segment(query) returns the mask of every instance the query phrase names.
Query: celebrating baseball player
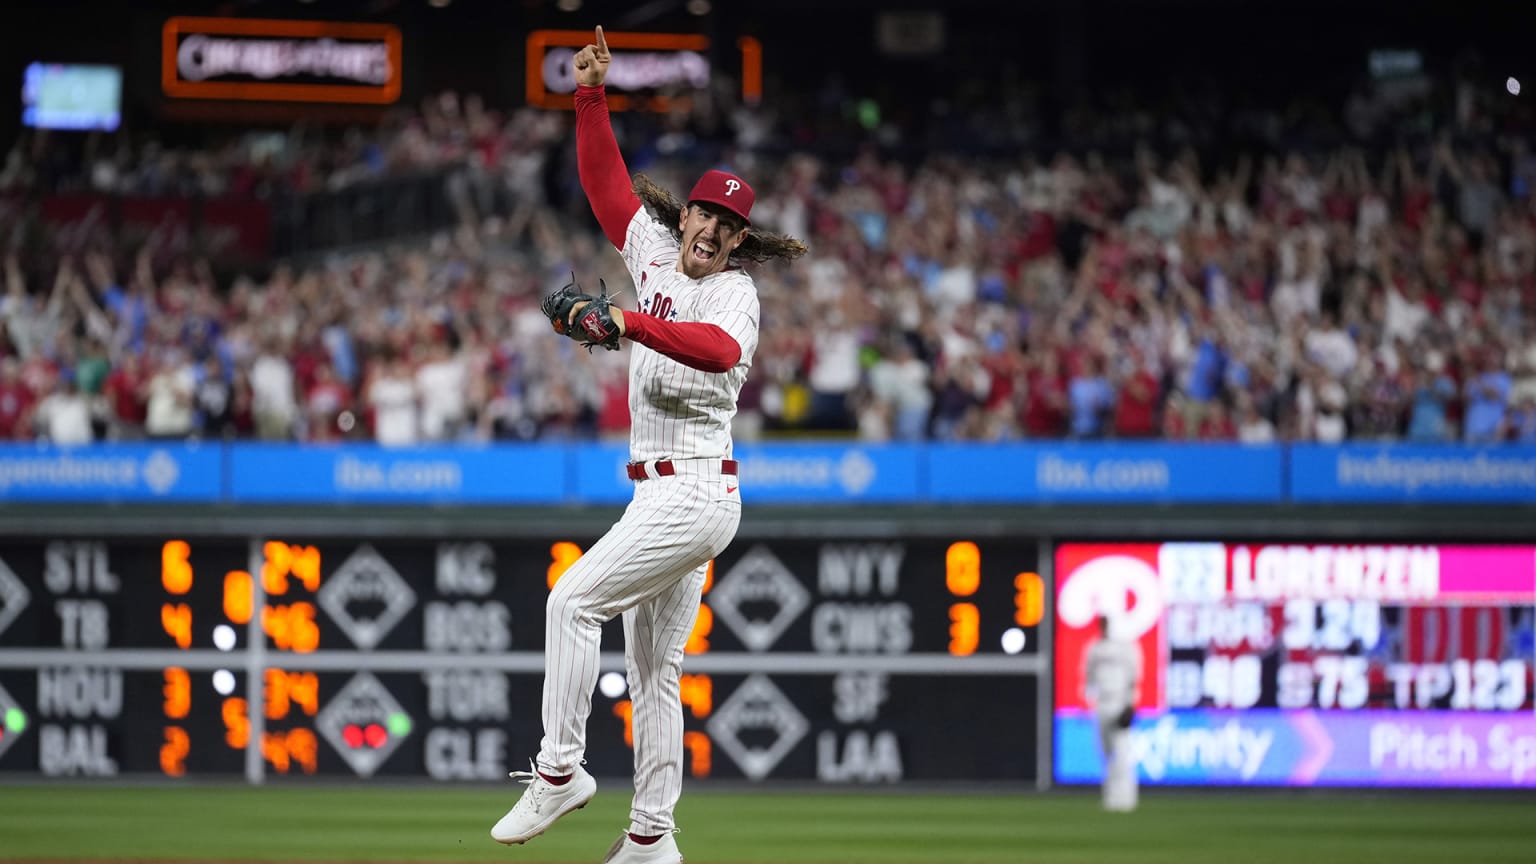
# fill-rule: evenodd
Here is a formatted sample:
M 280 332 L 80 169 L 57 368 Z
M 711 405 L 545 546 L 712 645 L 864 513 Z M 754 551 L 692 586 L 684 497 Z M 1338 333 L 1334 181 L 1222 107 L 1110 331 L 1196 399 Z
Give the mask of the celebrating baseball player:
M 610 124 L 604 85 L 611 57 L 601 26 L 594 40 L 574 57 L 578 170 L 582 185 L 604 233 L 621 254 L 633 278 L 639 309 L 623 310 L 612 303 L 605 284 L 596 296 L 583 292 L 575 280 L 544 300 L 543 308 L 555 331 L 591 347 L 619 350 L 621 337 L 633 342 L 629 379 L 632 422 L 628 474 L 636 482 L 632 500 L 619 521 L 559 578 L 546 607 L 546 673 L 542 702 L 543 740 L 531 772 L 513 772 L 529 786 L 514 807 L 490 830 L 493 838 L 508 845 L 526 842 L 595 796 L 596 782 L 583 767 L 586 727 L 598 673 L 601 625 L 618 614 L 623 616 L 628 682 L 633 707 L 634 787 L 630 824 L 603 860 L 612 864 L 680 863 L 673 813 L 682 789 L 683 717 L 679 688 L 684 649 L 698 611 L 709 561 L 725 548 L 737 531 L 741 510 L 737 464 L 732 458 L 731 420 L 758 341 L 759 303 L 754 282 L 735 262 L 796 258 L 807 250 L 800 241 L 751 226 L 754 190 L 738 176 L 714 169 L 703 174 L 683 203 L 639 175 L 631 182 Z
M 1094 707 L 1098 723 L 1104 763 L 1103 806 L 1106 810 L 1127 812 L 1135 809 L 1138 797 L 1137 765 L 1132 745 L 1130 729 L 1133 723 L 1143 669 L 1141 650 L 1136 643 L 1117 636 L 1112 618 L 1103 615 L 1100 620 L 1101 636 L 1086 649 L 1084 674 L 1085 700 Z

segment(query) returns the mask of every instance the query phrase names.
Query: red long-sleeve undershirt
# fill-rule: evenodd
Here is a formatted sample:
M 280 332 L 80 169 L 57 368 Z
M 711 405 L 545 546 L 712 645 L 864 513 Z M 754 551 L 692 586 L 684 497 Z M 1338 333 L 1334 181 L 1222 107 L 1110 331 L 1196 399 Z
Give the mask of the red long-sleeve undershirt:
M 629 226 L 642 202 L 634 193 L 628 172 L 612 130 L 604 87 L 578 86 L 575 96 L 578 174 L 584 191 L 605 234 L 613 245 L 622 252 Z M 643 313 L 625 310 L 624 315 L 624 336 L 692 368 L 719 374 L 730 369 L 741 359 L 741 347 L 733 337 L 716 324 L 703 322 L 671 322 Z
M 604 86 L 578 86 L 574 99 L 576 118 L 577 160 L 580 180 L 594 213 L 610 242 L 621 252 L 624 247 L 628 226 L 642 203 L 633 190 L 630 178 L 612 130 Z
M 626 337 L 692 368 L 711 373 L 723 373 L 735 366 L 741 355 L 740 346 L 732 336 L 716 324 L 704 322 L 670 322 L 644 313 L 625 310 L 623 314 Z

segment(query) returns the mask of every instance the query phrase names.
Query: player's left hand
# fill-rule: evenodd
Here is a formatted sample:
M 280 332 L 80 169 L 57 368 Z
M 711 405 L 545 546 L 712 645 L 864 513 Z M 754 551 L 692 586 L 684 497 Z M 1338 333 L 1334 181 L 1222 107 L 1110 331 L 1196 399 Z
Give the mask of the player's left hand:
M 624 333 L 622 310 L 612 304 L 605 282 L 600 279 L 601 295 L 594 297 L 582 291 L 573 274 L 571 282 L 546 297 L 541 304 L 541 312 L 550 319 L 553 330 L 579 342 L 590 350 L 598 345 L 610 350 L 619 350 L 618 340 Z

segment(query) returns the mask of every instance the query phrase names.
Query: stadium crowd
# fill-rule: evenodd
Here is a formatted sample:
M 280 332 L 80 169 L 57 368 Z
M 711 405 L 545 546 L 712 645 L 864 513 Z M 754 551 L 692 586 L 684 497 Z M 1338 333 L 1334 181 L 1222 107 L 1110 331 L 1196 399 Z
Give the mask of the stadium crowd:
M 761 341 L 737 418 L 739 436 L 833 434 L 871 440 L 1074 438 L 1339 441 L 1349 439 L 1536 443 L 1536 161 L 1529 118 L 1501 113 L 1475 94 L 1438 113 L 1421 102 L 1387 105 L 1355 94 L 1322 125 L 1314 114 L 1215 110 L 1073 110 L 1044 142 L 1028 111 L 1005 102 L 973 122 L 993 130 L 982 153 L 945 140 L 898 152 L 894 130 L 876 126 L 844 149 L 812 146 L 836 106 L 778 115 L 700 100 L 693 114 L 621 118 L 630 166 L 679 191 L 703 164 L 726 162 L 757 185 L 756 223 L 810 240 L 807 259 L 756 273 L 762 304 Z M 66 442 L 145 438 L 372 439 L 386 444 L 626 436 L 626 366 L 622 353 L 573 359 L 580 347 L 550 334 L 537 301 L 566 280 L 630 284 L 576 189 L 567 115 L 523 109 L 503 114 L 470 99 L 441 97 L 375 131 L 326 142 L 247 138 L 203 152 L 170 151 L 136 139 L 95 144 L 73 163 L 54 162 L 36 138 L 16 143 L 0 173 L 0 194 L 53 191 L 261 196 L 276 183 L 302 190 L 383 181 L 400 171 L 453 166 L 461 225 L 434 237 L 232 274 L 157 237 L 125 250 L 104 230 L 65 239 L 41 237 L 13 207 L 0 224 L 6 255 L 0 331 L 0 438 Z

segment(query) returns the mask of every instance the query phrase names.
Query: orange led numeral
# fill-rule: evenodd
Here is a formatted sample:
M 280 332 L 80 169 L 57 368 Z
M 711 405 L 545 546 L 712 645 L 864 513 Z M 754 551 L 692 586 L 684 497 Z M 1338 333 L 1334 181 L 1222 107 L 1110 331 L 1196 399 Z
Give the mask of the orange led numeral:
M 276 541 L 268 541 L 263 545 L 264 561 L 262 571 L 262 583 L 265 591 L 271 595 L 282 595 L 288 591 L 288 575 L 293 575 L 311 592 L 318 591 L 321 579 L 321 560 L 318 548 L 311 546 L 303 547 Z
M 1034 572 L 1022 572 L 1015 577 L 1014 585 L 1016 590 L 1015 601 L 1016 610 L 1014 618 L 1016 624 L 1022 627 L 1030 627 L 1038 625 L 1043 617 L 1044 605 L 1044 590 L 1043 581 L 1039 574 Z
M 706 718 L 712 713 L 712 677 L 704 674 L 683 674 L 680 680 L 680 694 L 682 704 L 688 707 L 695 718 Z
M 162 548 L 162 585 L 167 592 L 177 595 L 185 594 L 191 589 L 193 582 L 193 571 L 189 561 L 190 547 L 187 542 L 180 540 L 166 541 Z
M 708 563 L 706 571 L 706 579 L 701 591 L 702 594 L 706 594 L 712 589 L 715 573 L 715 568 L 716 564 L 715 559 L 711 559 Z
M 265 716 L 270 719 L 283 719 L 287 717 L 293 704 L 297 704 L 303 712 L 310 716 L 315 716 L 318 705 L 318 688 L 317 677 L 314 672 L 289 673 L 279 669 L 269 668 L 264 673 Z
M 186 718 L 190 708 L 190 677 L 187 671 L 181 668 L 168 668 L 164 670 L 163 703 L 163 713 L 167 718 L 176 719 Z
M 707 653 L 710 648 L 709 637 L 712 632 L 714 617 L 713 612 L 708 604 L 701 604 L 699 608 L 693 628 L 685 645 L 685 653 L 690 655 Z
M 285 743 L 285 748 L 294 761 L 298 763 L 306 774 L 315 774 L 317 767 L 316 757 L 318 748 L 316 736 L 310 728 L 297 728 L 288 731 Z
M 264 607 L 262 611 L 262 629 L 272 640 L 275 647 L 281 650 L 290 650 L 300 653 L 310 653 L 318 647 L 319 629 L 315 622 L 315 607 L 306 601 L 290 604 Z
M 950 608 L 951 627 L 950 631 L 949 654 L 956 656 L 967 656 L 974 653 L 979 643 L 979 611 L 974 603 L 954 603 Z
M 184 603 L 176 604 L 162 604 L 161 615 L 162 628 L 176 643 L 178 647 L 184 649 L 189 648 L 191 643 L 192 613 L 189 605 Z
M 712 742 L 704 732 L 694 730 L 685 732 L 683 738 L 683 742 L 690 755 L 690 772 L 693 777 L 703 778 L 710 776 L 712 765 Z
M 292 574 L 299 579 L 306 589 L 313 593 L 319 590 L 321 579 L 321 560 L 319 550 L 313 546 L 289 546 L 291 561 L 290 566 Z
M 575 543 L 563 541 L 552 544 L 550 551 L 552 561 L 547 572 L 547 583 L 549 588 L 553 589 L 559 579 L 569 567 L 577 561 L 583 553 L 582 549 Z
M 292 763 L 297 763 L 307 775 L 315 773 L 317 744 L 314 734 L 309 728 L 297 728 L 283 732 L 264 732 L 261 749 L 263 758 L 271 764 L 278 773 L 289 773 Z
M 233 623 L 244 624 L 250 621 L 253 610 L 253 580 L 250 574 L 244 571 L 228 571 L 225 576 L 223 592 L 223 609 L 226 617 Z
M 960 541 L 951 544 L 945 554 L 946 586 L 950 592 L 956 596 L 970 596 L 978 590 L 980 578 L 980 555 L 978 546 L 972 541 Z
M 168 726 L 163 728 L 165 740 L 159 751 L 159 763 L 162 771 L 166 776 L 179 777 L 185 775 L 185 759 L 190 749 L 190 740 L 186 730 L 177 726 Z
M 295 704 L 308 716 L 315 716 L 318 709 L 318 680 L 316 674 L 312 672 L 290 673 L 287 676 L 290 700 Z
M 633 705 L 631 700 L 621 700 L 614 705 L 613 710 L 614 715 L 622 720 L 624 727 L 623 739 L 628 747 L 633 747 L 633 731 L 632 727 L 633 715 Z
M 226 729 L 225 740 L 227 745 L 234 749 L 243 749 L 249 744 L 250 723 L 247 714 L 247 701 L 240 697 L 229 697 L 224 700 L 221 707 L 221 716 Z

